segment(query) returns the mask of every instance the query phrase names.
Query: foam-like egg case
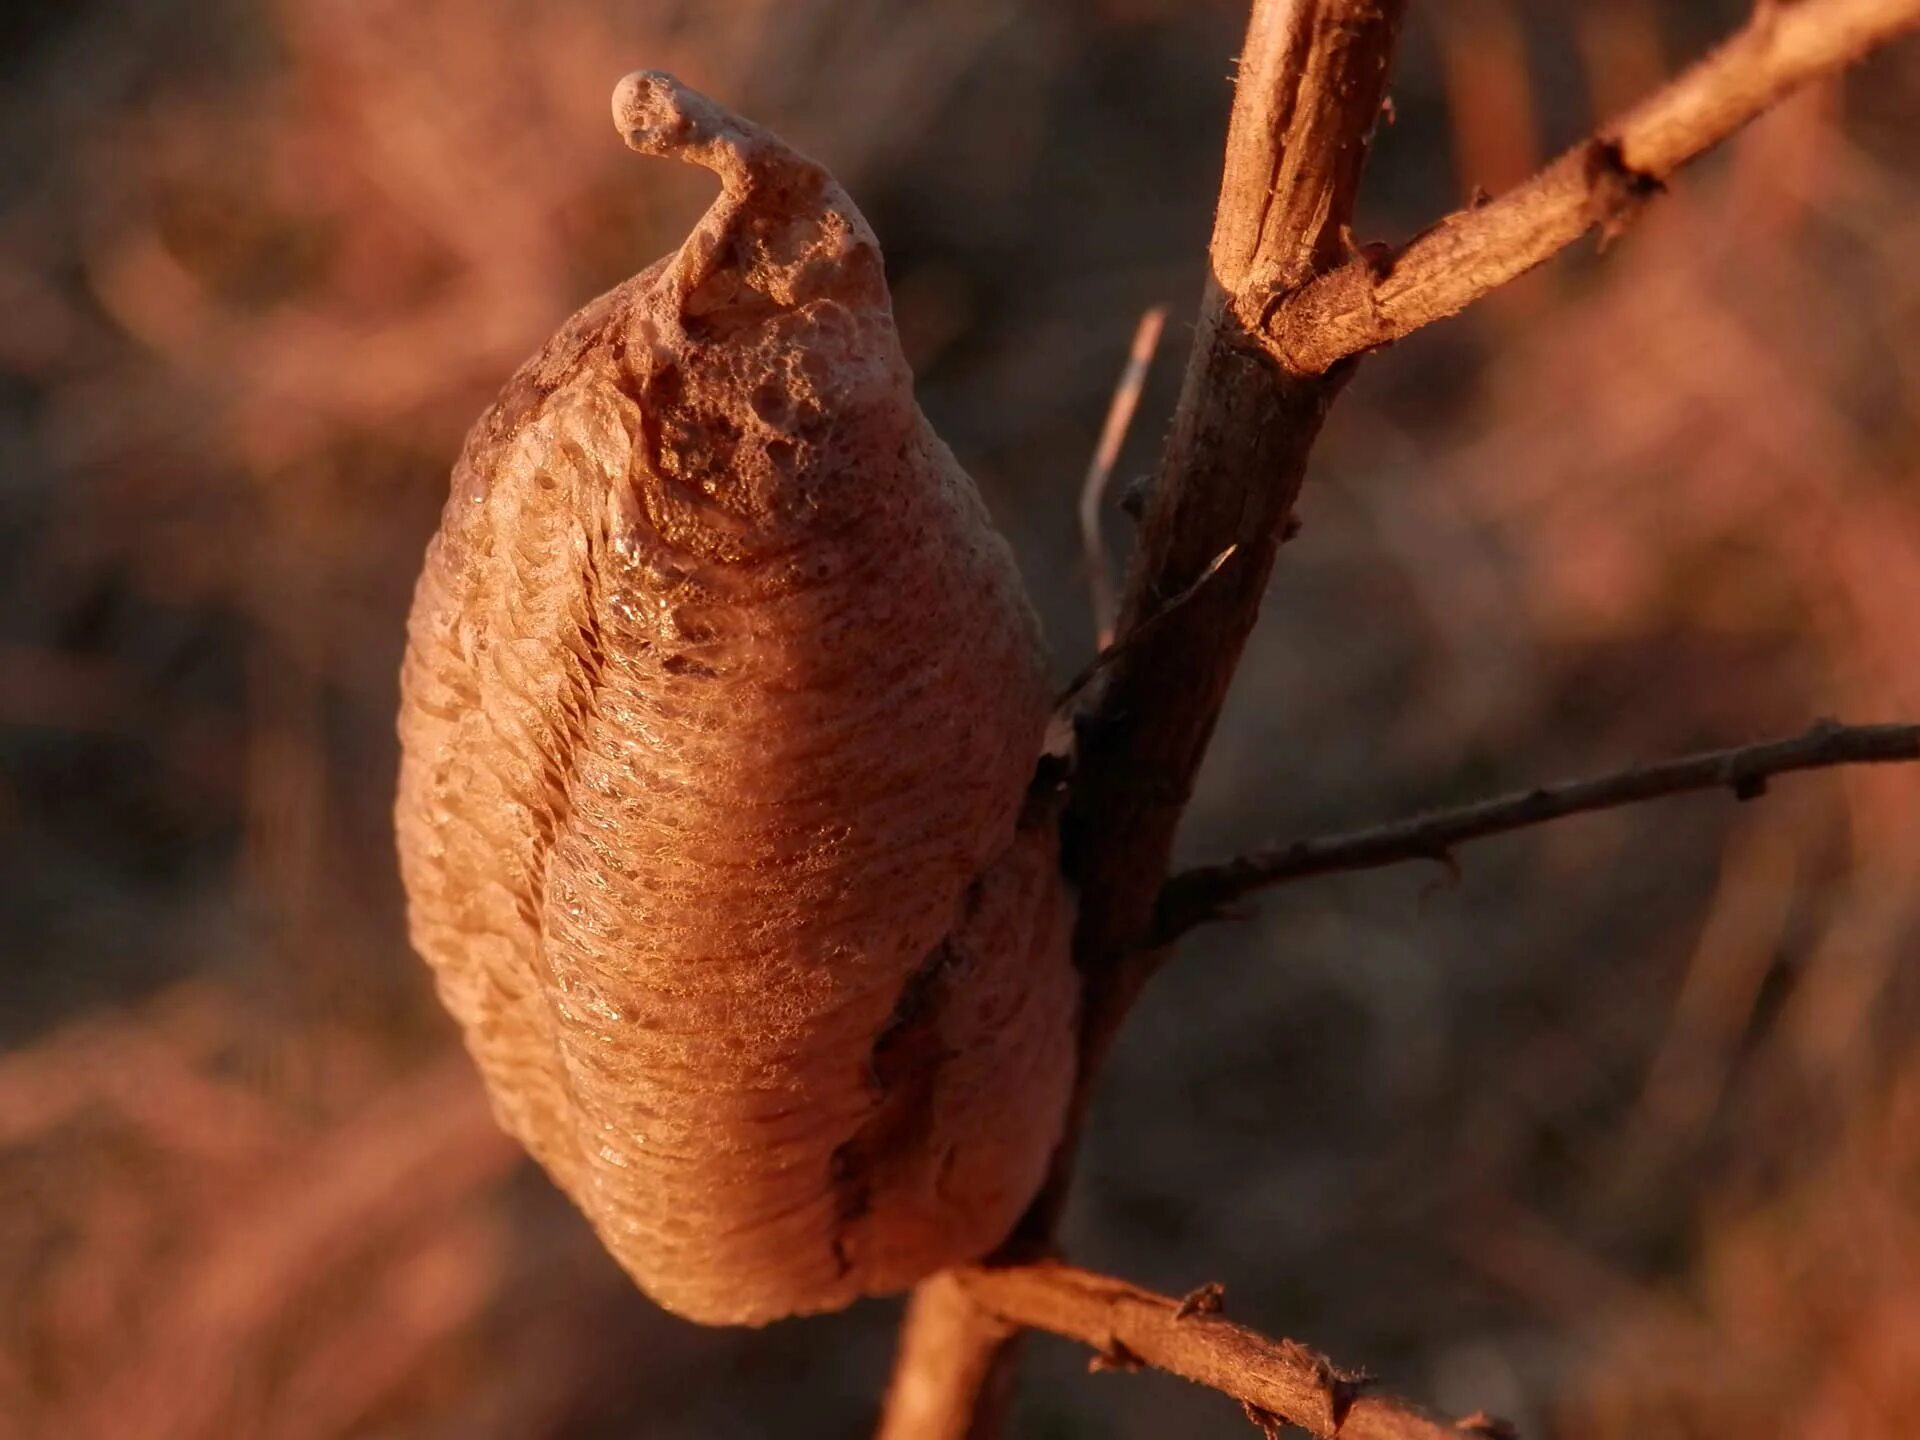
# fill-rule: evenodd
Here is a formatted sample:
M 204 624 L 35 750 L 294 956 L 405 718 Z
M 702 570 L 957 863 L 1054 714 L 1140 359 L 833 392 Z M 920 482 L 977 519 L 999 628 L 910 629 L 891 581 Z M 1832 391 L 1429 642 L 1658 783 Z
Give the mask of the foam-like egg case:
M 468 439 L 416 593 L 403 676 L 398 832 L 412 934 L 483 1073 L 499 1117 L 581 1207 L 616 1257 L 660 1303 L 698 1321 L 754 1323 L 896 1289 L 997 1244 L 1038 1186 L 1060 1129 L 1071 1078 L 1075 985 L 1052 823 L 1024 806 L 1050 710 L 1042 650 L 1010 556 L 968 479 L 916 407 L 871 230 L 824 170 L 664 75 L 638 74 L 615 92 L 615 122 L 636 149 L 694 160 L 719 174 L 723 193 L 679 250 L 581 311 L 514 378 Z

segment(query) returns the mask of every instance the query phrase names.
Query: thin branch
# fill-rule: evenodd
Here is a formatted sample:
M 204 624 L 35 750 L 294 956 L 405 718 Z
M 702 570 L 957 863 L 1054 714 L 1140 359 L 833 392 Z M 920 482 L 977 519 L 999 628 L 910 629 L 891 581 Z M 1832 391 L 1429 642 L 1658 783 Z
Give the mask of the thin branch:
M 1743 802 L 1764 795 L 1771 776 L 1833 766 L 1920 760 L 1920 725 L 1900 724 L 1852 726 L 1825 720 L 1796 737 L 1701 753 L 1600 777 L 1529 790 L 1337 836 L 1305 840 L 1219 864 L 1185 871 L 1172 878 L 1160 894 L 1156 943 L 1165 944 L 1253 891 L 1310 876 L 1385 866 L 1411 860 L 1447 861 L 1454 845 L 1579 814 L 1639 803 L 1681 793 L 1726 788 Z
M 1079 521 L 1098 648 L 1103 650 L 1112 643 L 1118 600 L 1102 532 L 1102 514 L 1113 471 L 1134 416 L 1165 321 L 1166 307 L 1157 305 L 1143 313 L 1136 328 L 1125 367 L 1114 390 L 1100 436 L 1083 483 L 1079 504 Z
M 1489 203 L 1451 214 L 1396 253 L 1376 249 L 1292 292 L 1278 286 L 1263 328 L 1278 360 L 1297 374 L 1319 374 L 1348 357 L 1394 341 L 1466 306 L 1539 264 L 1598 225 L 1604 241 L 1623 228 L 1641 203 L 1659 192 L 1676 169 L 1716 145 L 1800 86 L 1834 72 L 1920 23 L 1920 0 L 1759 0 L 1747 25 L 1711 54 L 1533 178 Z
M 1291 1340 L 1273 1340 L 1219 1315 L 1220 1288 L 1208 1286 L 1186 1302 L 1060 1263 L 1047 1261 L 1027 1265 L 954 1271 L 957 1286 L 986 1313 L 1006 1325 L 1047 1331 L 1093 1348 L 1095 1369 L 1137 1369 L 1147 1365 L 1215 1390 L 1244 1404 L 1250 1416 L 1267 1415 L 1327 1440 L 1464 1440 L 1467 1436 L 1511 1433 L 1498 1422 L 1481 1417 L 1456 1425 L 1436 1420 L 1404 1401 L 1369 1393 L 1366 1376 L 1338 1369 L 1324 1356 Z
M 1070 718 L 1079 697 L 1126 653 L 1140 645 L 1153 628 L 1184 605 L 1234 558 L 1238 547 L 1231 545 L 1212 560 L 1196 579 L 1181 591 L 1165 600 L 1156 611 L 1131 627 L 1124 639 L 1111 643 L 1094 655 L 1068 683 L 1055 703 L 1056 714 Z

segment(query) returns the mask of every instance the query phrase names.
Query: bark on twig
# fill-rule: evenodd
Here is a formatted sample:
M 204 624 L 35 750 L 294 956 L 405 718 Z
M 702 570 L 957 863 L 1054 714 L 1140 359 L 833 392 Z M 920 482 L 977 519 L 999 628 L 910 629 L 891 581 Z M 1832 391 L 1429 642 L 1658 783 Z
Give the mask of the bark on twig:
M 1296 290 L 1279 285 L 1263 327 L 1277 359 L 1292 372 L 1312 375 L 1457 312 L 1542 262 L 1598 226 L 1605 241 L 1623 229 L 1641 203 L 1659 192 L 1676 169 L 1712 148 L 1801 85 L 1839 70 L 1906 30 L 1920 26 L 1920 0 L 1759 0 L 1747 25 L 1711 54 L 1534 177 L 1494 200 L 1447 216 L 1397 252 L 1370 252 Z
M 1155 943 L 1165 945 L 1252 892 L 1296 879 L 1418 860 L 1448 861 L 1454 845 L 1575 815 L 1694 791 L 1727 788 L 1741 801 L 1759 797 L 1773 775 L 1843 765 L 1920 760 L 1920 725 L 1849 726 L 1828 720 L 1792 738 L 1706 752 L 1596 778 L 1537 788 L 1341 835 L 1306 840 L 1174 875 L 1161 893 Z
M 1020 1266 L 961 1270 L 949 1282 L 1002 1325 L 1042 1330 L 1091 1346 L 1094 1368 L 1136 1369 L 1144 1364 L 1221 1392 L 1250 1408 L 1328 1440 L 1454 1440 L 1501 1433 L 1501 1423 L 1483 1418 L 1469 1428 L 1439 1421 L 1401 1400 L 1371 1393 L 1366 1376 L 1337 1368 L 1324 1356 L 1291 1340 L 1271 1339 L 1206 1309 L 1111 1278 L 1052 1261 Z

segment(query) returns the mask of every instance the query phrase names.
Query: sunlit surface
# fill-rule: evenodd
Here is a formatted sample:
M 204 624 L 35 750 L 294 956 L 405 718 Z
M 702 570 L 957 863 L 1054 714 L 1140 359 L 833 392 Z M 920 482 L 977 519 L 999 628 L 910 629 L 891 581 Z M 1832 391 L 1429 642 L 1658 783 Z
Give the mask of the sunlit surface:
M 0 588 L 0 1432 L 52 1437 L 835 1436 L 858 1432 L 878 1405 L 895 1306 L 756 1333 L 696 1331 L 649 1308 L 502 1136 L 403 936 L 389 829 L 401 616 L 462 434 L 508 373 L 573 308 L 675 244 L 708 195 L 700 177 L 627 155 L 605 119 L 611 81 L 636 65 L 671 69 L 818 154 L 851 188 L 880 234 L 923 404 L 1009 531 L 1067 677 L 1092 644 L 1074 522 L 1076 491 L 1137 318 L 1152 303 L 1174 307 L 1114 488 L 1151 465 L 1196 294 L 1241 6 L 1152 0 L 573 4 L 233 2 L 50 8 L 11 23 L 0 109 Z M 1532 1437 L 1912 1436 L 1920 1409 L 1920 773 L 1895 766 L 1787 779 L 1746 807 L 1712 795 L 1580 820 L 1474 848 L 1457 883 L 1420 869 L 1302 883 L 1193 941 L 1144 1002 L 1111 1073 L 1067 1233 L 1076 1258 L 1176 1293 L 1220 1279 L 1236 1318 L 1311 1341 L 1439 1408 L 1502 1412 Z M 1920 719 L 1920 49 L 1910 43 L 1770 117 L 1676 186 L 1603 260 L 1569 256 L 1469 315 L 1368 361 L 1335 412 L 1184 842 L 1195 859 L 1683 750 L 1799 731 L 1811 718 Z M 1742 6 L 1480 1 L 1416 7 L 1361 229 L 1398 239 L 1483 187 L 1507 185 L 1737 21 Z M 1085 1375 L 1082 1352 L 1036 1341 L 1019 1434 L 1232 1434 L 1234 1407 L 1166 1378 Z

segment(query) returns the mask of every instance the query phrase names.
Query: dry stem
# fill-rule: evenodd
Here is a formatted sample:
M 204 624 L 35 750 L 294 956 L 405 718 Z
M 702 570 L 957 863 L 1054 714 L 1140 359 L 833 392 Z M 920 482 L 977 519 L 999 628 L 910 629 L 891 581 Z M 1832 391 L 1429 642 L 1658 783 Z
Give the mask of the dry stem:
M 1145 1364 L 1219 1391 L 1248 1407 L 1327 1440 L 1461 1440 L 1472 1433 L 1499 1433 L 1499 1422 L 1453 1425 L 1433 1419 L 1405 1401 L 1368 1393 L 1366 1377 L 1337 1369 L 1326 1357 L 1291 1340 L 1269 1338 L 1220 1316 L 1219 1287 L 1207 1287 L 1186 1302 L 1053 1261 L 1020 1266 L 960 1270 L 947 1282 L 1002 1325 L 1042 1330 L 1084 1343 L 1095 1351 L 1094 1369 L 1136 1369 Z
M 1102 513 L 1114 469 L 1132 421 L 1166 318 L 1165 306 L 1154 306 L 1141 315 L 1131 344 L 1128 359 L 1113 394 L 1102 430 L 1083 483 L 1078 507 L 1085 566 L 1098 647 L 1103 650 L 1112 643 L 1118 602 L 1102 532 Z
M 1849 726 L 1827 720 L 1796 737 L 1701 753 L 1596 778 L 1528 790 L 1337 836 L 1306 840 L 1175 875 L 1161 892 L 1156 943 L 1164 945 L 1247 894 L 1288 881 L 1335 872 L 1379 867 L 1419 859 L 1448 862 L 1453 845 L 1571 816 L 1693 791 L 1728 788 L 1742 801 L 1759 797 L 1771 776 L 1803 770 L 1853 764 L 1920 760 L 1920 725 Z
M 938 1273 L 917 1287 L 908 1306 L 880 1433 L 881 1440 L 989 1440 L 998 1432 L 1010 1402 L 1015 1371 L 1004 1359 L 1020 1327 L 997 1318 L 984 1308 L 961 1282 L 962 1270 Z
M 1638 205 L 1663 189 L 1671 173 L 1725 139 L 1800 85 L 1832 73 L 1920 22 L 1920 0 L 1759 0 L 1748 24 L 1714 52 L 1526 182 L 1490 202 L 1449 215 L 1394 254 L 1368 253 L 1294 291 L 1279 286 L 1263 328 L 1278 360 L 1294 373 L 1314 374 L 1454 313 L 1546 260 L 1597 225 L 1608 239 L 1629 223 Z

